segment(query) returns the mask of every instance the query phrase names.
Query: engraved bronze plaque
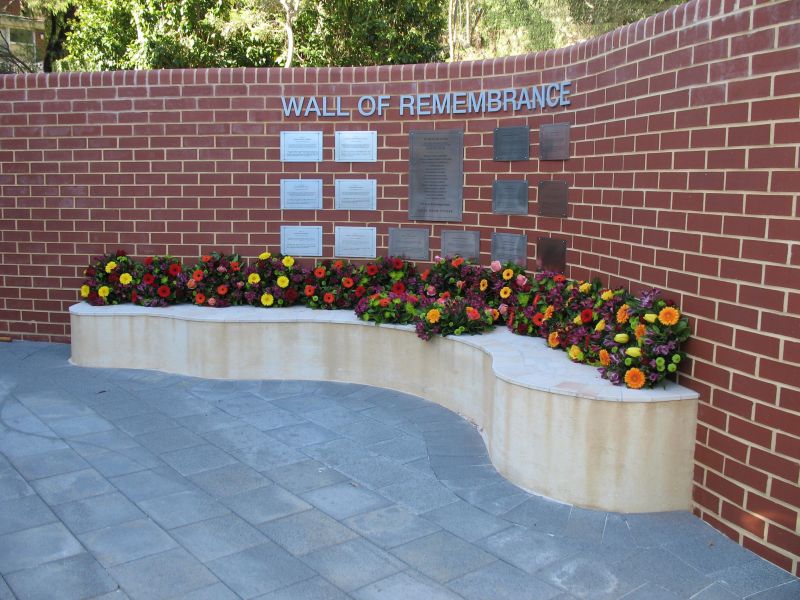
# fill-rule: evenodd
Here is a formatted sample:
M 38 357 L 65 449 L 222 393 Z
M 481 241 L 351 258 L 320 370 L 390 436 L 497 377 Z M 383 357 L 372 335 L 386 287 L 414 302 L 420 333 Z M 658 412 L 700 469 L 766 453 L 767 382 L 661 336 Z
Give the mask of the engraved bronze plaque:
M 477 260 L 479 256 L 480 246 L 480 241 L 479 232 L 475 231 L 449 230 L 444 230 L 442 233 L 442 256 L 447 257 L 460 256 L 466 259 Z
M 512 262 L 525 268 L 527 261 L 527 236 L 523 235 L 503 233 L 496 233 L 492 233 L 491 259 L 500 261 L 501 263 Z
M 552 271 L 560 273 L 564 273 L 566 269 L 566 256 L 567 246 L 566 241 L 553 238 L 539 237 L 537 240 L 537 268 L 544 271 Z
M 429 230 L 418 228 L 389 228 L 389 236 L 388 255 L 393 256 L 402 257 L 414 260 L 429 260 Z
M 446 221 L 461 222 L 463 207 L 463 157 L 464 153 L 463 130 L 450 129 L 431 131 L 410 131 L 409 200 L 409 220 Z
M 539 156 L 540 160 L 568 160 L 570 157 L 570 123 L 556 123 L 541 126 L 539 134 Z
M 528 190 L 529 188 L 527 180 L 497 180 L 493 183 L 492 194 L 492 212 L 496 214 L 517 214 L 528 215 Z
M 498 128 L 494 129 L 493 148 L 493 157 L 495 161 L 521 161 L 530 159 L 530 128 L 526 126 L 512 127 Z
M 538 216 L 563 218 L 567 218 L 568 196 L 569 187 L 567 181 L 553 180 L 539 181 L 538 188 Z

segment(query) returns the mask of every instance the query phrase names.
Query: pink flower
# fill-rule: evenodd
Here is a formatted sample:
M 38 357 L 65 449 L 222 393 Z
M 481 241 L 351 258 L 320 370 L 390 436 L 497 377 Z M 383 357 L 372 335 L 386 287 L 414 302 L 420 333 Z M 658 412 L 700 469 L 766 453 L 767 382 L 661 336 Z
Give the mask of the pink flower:
M 499 311 L 501 315 L 505 316 L 507 313 L 508 309 L 508 305 L 504 303 L 501 303 L 498 308 Z
M 528 278 L 522 274 L 518 274 L 516 278 L 516 282 L 517 286 L 522 287 L 528 282 Z
M 490 262 L 490 267 L 493 273 L 494 272 L 499 272 L 502 268 L 502 264 L 497 260 Z
M 465 283 L 463 280 L 460 280 L 456 282 L 457 288 L 460 290 L 464 287 Z
M 224 266 L 220 266 L 217 268 L 217 272 L 219 273 L 223 273 L 227 272 L 227 270 Z
M 436 290 L 435 286 L 431 285 L 430 285 L 426 287 L 426 292 L 429 296 L 433 296 L 436 295 Z

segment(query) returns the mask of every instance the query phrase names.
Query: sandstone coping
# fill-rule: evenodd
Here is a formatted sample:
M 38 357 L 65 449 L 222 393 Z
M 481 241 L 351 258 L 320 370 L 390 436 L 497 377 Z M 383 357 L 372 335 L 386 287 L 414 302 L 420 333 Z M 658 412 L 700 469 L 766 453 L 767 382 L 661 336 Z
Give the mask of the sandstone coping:
M 633 390 L 610 384 L 592 367 L 571 362 L 565 353 L 549 349 L 543 339 L 518 336 L 501 327 L 482 335 L 435 338 L 426 342 L 418 339 L 412 326 L 375 324 L 359 320 L 352 311 L 323 311 L 299 307 L 264 309 L 249 307 L 213 308 L 183 305 L 166 308 L 148 308 L 127 304 L 100 308 L 81 303 L 70 307 L 72 334 L 71 363 L 87 367 L 151 369 L 192 376 L 223 379 L 290 379 L 338 381 L 378 386 L 420 396 L 452 410 L 478 425 L 495 468 L 512 482 L 529 491 L 580 506 L 618 512 L 648 512 L 690 509 L 698 394 L 669 381 L 663 389 Z

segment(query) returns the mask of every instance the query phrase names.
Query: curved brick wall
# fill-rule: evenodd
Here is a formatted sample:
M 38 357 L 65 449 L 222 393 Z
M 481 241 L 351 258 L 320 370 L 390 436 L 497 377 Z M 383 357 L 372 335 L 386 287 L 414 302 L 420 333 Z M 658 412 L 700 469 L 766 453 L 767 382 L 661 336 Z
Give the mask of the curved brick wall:
M 666 288 L 692 318 L 696 332 L 681 381 L 701 393 L 695 476 L 695 511 L 717 528 L 779 565 L 798 574 L 800 490 L 800 244 L 798 148 L 800 133 L 800 2 L 789 1 L 697 0 L 580 45 L 556 51 L 484 62 L 365 68 L 266 70 L 240 69 L 7 76 L 0 79 L 0 335 L 66 341 L 69 335 L 67 306 L 75 301 L 80 269 L 93 254 L 124 247 L 139 255 L 165 252 L 192 258 L 209 249 L 234 247 L 248 256 L 278 246 L 280 224 L 323 224 L 325 254 L 332 254 L 334 225 L 359 224 L 377 226 L 379 251 L 386 248 L 389 227 L 407 222 L 408 132 L 415 129 L 458 127 L 465 129 L 464 223 L 430 224 L 432 255 L 439 250 L 441 229 L 478 229 L 481 233 L 482 260 L 487 261 L 492 230 L 528 234 L 530 256 L 534 258 L 537 235 L 567 239 L 569 272 L 574 277 L 600 276 L 611 285 Z M 396 106 L 380 117 L 283 119 L 281 95 L 341 96 L 353 115 L 357 97 L 515 88 L 571 79 L 571 107 L 444 117 L 400 117 Z M 528 124 L 532 129 L 532 156 L 538 156 L 538 126 L 563 120 L 572 123 L 572 159 L 567 162 L 492 162 L 492 132 L 495 127 Z M 378 183 L 378 211 L 349 213 L 333 210 L 333 176 L 344 173 L 374 177 Z M 279 160 L 279 131 L 302 128 L 325 131 L 325 163 L 283 165 Z M 312 174 L 324 180 L 324 211 L 280 211 L 280 178 Z M 378 163 L 333 163 L 333 131 L 366 128 L 378 131 Z M 502 177 L 526 177 L 531 186 L 530 217 L 491 214 L 491 182 Z M 571 182 L 569 219 L 536 217 L 536 183 L 553 177 Z

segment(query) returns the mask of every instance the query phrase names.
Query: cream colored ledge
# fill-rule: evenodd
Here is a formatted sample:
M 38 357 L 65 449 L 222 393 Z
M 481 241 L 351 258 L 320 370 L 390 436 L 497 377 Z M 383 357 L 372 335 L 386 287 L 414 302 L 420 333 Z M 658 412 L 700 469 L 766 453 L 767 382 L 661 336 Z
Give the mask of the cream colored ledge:
M 646 512 L 690 509 L 693 452 L 698 394 L 674 383 L 654 390 L 633 390 L 609 384 L 593 367 L 572 363 L 564 353 L 548 349 L 543 339 L 515 336 L 502 327 L 482 335 L 419 340 L 411 326 L 376 325 L 358 320 L 352 311 L 316 311 L 302 307 L 263 309 L 248 307 L 211 308 L 183 305 L 167 308 L 147 308 L 131 305 L 95 307 L 82 303 L 71 306 L 72 362 L 78 366 L 150 369 L 206 378 L 239 379 L 295 379 L 341 381 L 389 388 L 429 399 L 475 422 L 481 430 L 494 466 L 512 482 L 535 493 L 580 506 L 620 512 Z

